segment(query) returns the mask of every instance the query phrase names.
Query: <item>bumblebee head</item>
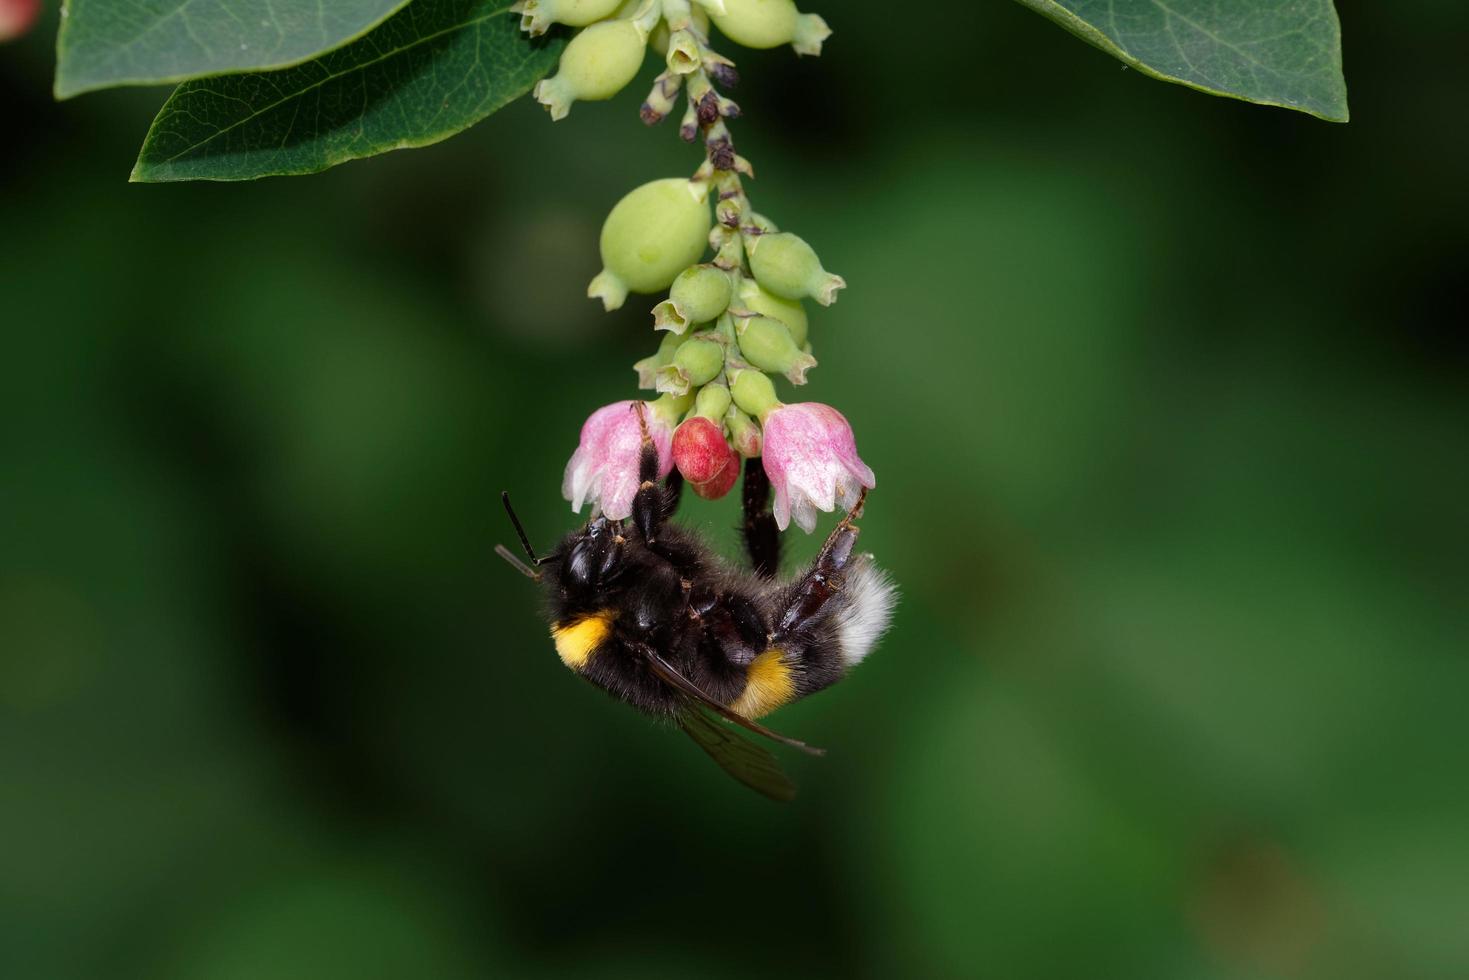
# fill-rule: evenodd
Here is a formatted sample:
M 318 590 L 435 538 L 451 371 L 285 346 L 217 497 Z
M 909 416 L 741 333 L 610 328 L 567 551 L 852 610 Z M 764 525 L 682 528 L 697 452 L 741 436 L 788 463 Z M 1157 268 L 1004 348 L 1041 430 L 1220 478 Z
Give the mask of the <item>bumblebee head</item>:
M 601 591 L 616 581 L 626 568 L 627 541 L 622 532 L 622 521 L 611 521 L 602 515 L 589 521 L 582 529 L 569 535 L 559 550 L 563 558 L 560 573 L 561 585 L 569 590 L 586 593 Z
M 548 584 L 553 590 L 580 599 L 595 600 L 620 581 L 630 564 L 630 552 L 633 547 L 624 533 L 625 525 L 623 520 L 610 520 L 603 515 L 594 516 L 581 528 L 568 534 L 552 554 L 539 558 L 531 546 L 505 492 L 502 499 L 519 538 L 529 565 L 500 544 L 496 546 L 497 553 L 529 578 L 539 582 L 549 573 Z

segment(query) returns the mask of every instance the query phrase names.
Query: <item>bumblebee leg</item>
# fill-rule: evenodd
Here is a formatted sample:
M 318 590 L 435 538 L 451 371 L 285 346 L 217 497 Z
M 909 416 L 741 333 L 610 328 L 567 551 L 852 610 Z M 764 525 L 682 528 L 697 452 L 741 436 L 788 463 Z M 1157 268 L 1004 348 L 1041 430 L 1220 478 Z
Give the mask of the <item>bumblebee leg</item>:
M 707 641 L 706 649 L 717 651 L 719 657 L 731 665 L 744 669 L 764 650 L 768 634 L 768 627 L 755 604 L 743 596 L 730 593 L 701 592 L 696 590 L 690 597 L 689 608 L 691 615 L 697 618 Z
M 773 578 L 779 568 L 781 547 L 778 528 L 770 508 L 770 482 L 759 457 L 752 457 L 746 460 L 742 493 L 744 519 L 743 532 L 746 548 L 754 570 L 760 577 Z
M 681 499 L 684 482 L 682 474 L 674 468 L 664 480 L 663 493 L 662 520 L 666 520 L 675 515 Z
M 863 501 L 860 497 L 857 504 L 834 528 L 808 571 L 795 585 L 784 608 L 777 617 L 773 641 L 777 646 L 784 636 L 800 628 L 820 613 L 828 601 L 842 589 L 844 572 L 861 531 L 853 522 L 852 514 L 860 512 Z
M 647 544 L 652 545 L 663 520 L 667 515 L 667 501 L 664 489 L 659 486 L 658 479 L 659 459 L 656 447 L 647 430 L 645 410 L 641 402 L 635 405 L 642 434 L 642 440 L 639 461 L 640 486 L 634 498 L 632 512 L 633 522 Z

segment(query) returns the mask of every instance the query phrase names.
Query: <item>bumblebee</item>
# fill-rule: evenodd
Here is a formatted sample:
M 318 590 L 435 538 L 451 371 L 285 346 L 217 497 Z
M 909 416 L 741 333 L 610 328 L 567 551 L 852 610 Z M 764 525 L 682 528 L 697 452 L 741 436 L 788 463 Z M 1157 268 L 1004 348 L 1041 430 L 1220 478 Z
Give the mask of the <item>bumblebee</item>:
M 744 544 L 752 567 L 745 570 L 723 560 L 688 530 L 670 523 L 680 500 L 683 481 L 676 470 L 659 483 L 657 453 L 645 430 L 639 463 L 641 484 L 626 522 L 595 514 L 583 527 L 568 534 L 551 554 L 538 559 L 506 495 L 503 499 L 530 565 L 499 545 L 496 552 L 544 587 L 551 616 L 551 633 L 558 656 L 568 668 L 616 698 L 649 715 L 675 723 L 735 779 L 774 800 L 789 801 L 796 789 L 769 751 L 714 719 L 721 718 L 756 734 L 815 756 L 824 751 L 766 728 L 754 719 L 833 684 L 870 653 L 889 625 L 896 598 L 895 586 L 867 555 L 854 553 L 864 495 L 836 526 L 811 564 L 793 579 L 777 580 L 781 539 L 769 505 L 771 487 L 759 457 L 746 461 L 742 491 Z

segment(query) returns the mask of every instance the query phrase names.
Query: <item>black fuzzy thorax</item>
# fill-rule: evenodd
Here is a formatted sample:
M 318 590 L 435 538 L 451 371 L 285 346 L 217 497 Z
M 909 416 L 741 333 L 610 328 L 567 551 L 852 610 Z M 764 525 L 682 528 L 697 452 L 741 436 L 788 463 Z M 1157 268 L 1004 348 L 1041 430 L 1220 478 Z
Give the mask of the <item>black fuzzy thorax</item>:
M 544 565 L 543 584 L 553 626 L 564 626 L 587 617 L 610 614 L 610 633 L 579 672 L 592 683 L 646 713 L 665 718 L 681 709 L 682 698 L 653 673 L 641 651 L 651 648 L 710 696 L 731 705 L 747 687 L 749 665 L 776 640 L 774 624 L 792 599 L 795 582 L 780 583 L 734 565 L 714 552 L 691 530 L 665 522 L 650 546 L 631 523 L 593 521 L 564 537 L 555 552 L 557 559 Z M 835 618 L 842 605 L 840 601 L 829 604 L 818 617 L 791 625 L 777 637 L 795 676 L 798 697 L 836 681 L 843 674 Z

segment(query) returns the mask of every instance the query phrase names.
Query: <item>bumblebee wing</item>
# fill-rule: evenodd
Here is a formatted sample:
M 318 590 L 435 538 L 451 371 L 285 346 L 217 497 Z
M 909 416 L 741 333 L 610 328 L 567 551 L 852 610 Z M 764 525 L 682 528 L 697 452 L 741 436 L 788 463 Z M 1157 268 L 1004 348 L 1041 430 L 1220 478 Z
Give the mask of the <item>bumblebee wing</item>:
M 768 750 L 720 723 L 702 709 L 690 704 L 678 719 L 683 730 L 730 776 L 759 793 L 777 802 L 789 802 L 796 796 L 796 786 L 783 771 L 775 758 Z
M 723 718 L 764 737 L 815 756 L 825 755 L 825 751 L 796 739 L 782 735 L 742 715 L 716 700 L 686 678 L 655 650 L 640 644 L 636 649 L 640 651 L 655 675 L 693 701 Z

